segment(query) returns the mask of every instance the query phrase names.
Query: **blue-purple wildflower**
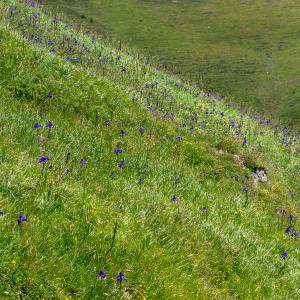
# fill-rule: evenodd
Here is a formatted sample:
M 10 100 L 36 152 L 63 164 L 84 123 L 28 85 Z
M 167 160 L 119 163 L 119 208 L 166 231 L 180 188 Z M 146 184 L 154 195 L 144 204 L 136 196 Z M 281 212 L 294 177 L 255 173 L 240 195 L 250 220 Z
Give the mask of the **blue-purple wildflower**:
M 23 222 L 28 222 L 28 219 L 23 215 L 19 215 L 17 221 L 20 226 L 22 223 Z
M 283 259 L 287 259 L 288 257 L 288 255 L 286 251 L 284 250 L 281 254 L 281 258 Z
M 119 164 L 119 168 L 123 169 L 124 167 L 125 169 L 125 164 L 124 160 L 121 160 Z
M 104 279 L 108 278 L 107 277 L 106 273 L 104 271 L 100 270 L 96 276 L 97 280 L 99 278 Z
M 249 188 L 246 186 L 243 187 L 243 192 L 248 193 L 249 192 Z
M 49 121 L 46 123 L 46 127 L 49 128 L 50 128 L 54 127 L 54 123 L 50 121 Z
M 178 200 L 178 197 L 175 195 L 174 195 L 171 197 L 171 201 L 174 202 Z
M 87 164 L 87 160 L 86 160 L 82 158 L 83 159 L 80 159 L 79 163 L 82 165 L 86 165 Z
M 299 235 L 299 231 L 295 231 L 290 235 L 293 237 L 295 237 Z
M 47 156 L 43 155 L 41 155 L 38 160 L 38 163 L 45 163 L 49 161 L 49 158 Z
M 119 273 L 115 278 L 116 281 L 121 283 L 124 279 L 127 283 L 128 281 L 126 278 L 124 273 L 123 272 L 119 272 Z
M 108 59 L 104 57 L 101 57 L 99 60 L 99 62 L 103 63 L 108 62 Z
M 124 151 L 122 149 L 117 147 L 116 149 L 115 147 L 114 153 L 116 154 L 120 154 Z

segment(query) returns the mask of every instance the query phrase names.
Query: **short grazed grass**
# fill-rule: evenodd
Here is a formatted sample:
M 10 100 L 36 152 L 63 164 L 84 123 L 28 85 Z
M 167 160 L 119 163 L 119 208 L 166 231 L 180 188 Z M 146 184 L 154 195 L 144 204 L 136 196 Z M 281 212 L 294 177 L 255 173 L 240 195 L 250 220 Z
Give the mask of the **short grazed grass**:
M 183 80 L 158 70 L 129 53 L 112 47 L 107 43 L 72 29 L 53 17 L 35 2 L 21 2 L 7 0 L 0 3 L 0 88 L 0 164 L 0 229 L 0 265 L 1 269 L 0 294 L 3 299 L 23 298 L 28 299 L 182 299 L 298 299 L 299 237 L 297 236 L 299 211 L 299 137 L 283 126 L 276 126 L 256 116 L 248 116 L 232 109 L 216 96 L 203 93 Z M 252 175 L 257 168 L 267 171 L 268 182 L 254 186 Z M 95 278 L 100 269 L 107 274 L 107 279 Z M 114 279 L 122 271 L 129 282 Z M 20 214 L 29 220 L 18 224 Z M 288 259 L 281 258 L 283 251 L 287 251 Z M 291 232 L 285 233 L 288 226 L 292 227 Z
M 194 81 L 206 90 L 212 90 L 218 94 L 229 96 L 227 100 L 265 116 L 300 127 L 300 91 L 298 85 L 300 78 L 298 70 L 300 63 L 298 54 L 299 44 L 299 1 L 295 0 L 270 1 L 264 0 L 245 1 L 233 0 L 222 1 L 218 0 L 178 0 L 174 1 L 154 0 L 45 0 L 46 5 L 58 11 L 64 11 L 73 22 L 80 24 L 92 31 L 105 33 L 116 40 L 135 48 L 151 57 L 155 57 L 159 63 L 165 65 L 189 79 Z

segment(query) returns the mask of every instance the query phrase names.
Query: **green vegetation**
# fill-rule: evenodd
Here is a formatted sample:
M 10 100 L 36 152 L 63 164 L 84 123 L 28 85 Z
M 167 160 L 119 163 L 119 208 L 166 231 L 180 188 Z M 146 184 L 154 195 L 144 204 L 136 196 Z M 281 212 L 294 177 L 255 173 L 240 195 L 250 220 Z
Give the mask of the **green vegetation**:
M 24 3 L 13 0 L 6 0 L 0 3 L 0 130 L 0 232 L 0 299 L 282 299 L 299 299 L 299 221 L 299 138 L 282 126 L 275 127 L 260 118 L 253 118 L 232 109 L 217 97 L 205 94 L 186 82 L 156 69 L 124 50 L 116 49 L 105 42 L 71 28 L 33 2 Z M 268 182 L 260 182 L 255 186 L 252 176 L 258 169 L 267 172 Z M 124 272 L 127 282 L 114 280 L 119 272 Z M 107 274 L 107 279 L 95 278 L 100 269 Z
M 105 32 L 155 58 L 162 64 L 181 72 L 188 79 L 198 83 L 206 90 L 210 89 L 219 94 L 232 97 L 232 102 L 237 102 L 255 112 L 300 127 L 300 102 L 299 73 L 300 63 L 298 54 L 300 21 L 298 16 L 299 4 L 297 0 L 270 1 L 264 0 L 247 1 L 231 0 L 227 1 L 213 0 L 200 1 L 190 0 L 167 1 L 163 0 L 148 1 L 134 0 L 92 0 L 88 1 L 76 0 L 46 0 L 47 4 L 63 9 L 75 22 L 80 23 L 97 32 Z M 82 14 L 87 19 L 81 19 Z M 89 22 L 92 17 L 93 23 Z

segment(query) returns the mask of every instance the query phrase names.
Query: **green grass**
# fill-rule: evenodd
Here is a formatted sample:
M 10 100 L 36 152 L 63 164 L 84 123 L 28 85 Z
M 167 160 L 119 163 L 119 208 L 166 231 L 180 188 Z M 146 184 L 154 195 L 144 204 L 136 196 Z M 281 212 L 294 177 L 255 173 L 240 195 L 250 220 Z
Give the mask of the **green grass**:
M 198 83 L 206 90 L 210 89 L 219 94 L 231 97 L 230 102 L 237 102 L 253 111 L 293 125 L 300 126 L 300 91 L 298 87 L 300 76 L 298 71 L 300 63 L 298 55 L 299 43 L 299 29 L 300 24 L 297 12 L 299 8 L 299 2 L 295 0 L 291 1 L 265 1 L 257 0 L 249 2 L 235 0 L 225 1 L 215 0 L 211 1 L 194 1 L 190 0 L 170 1 L 161 0 L 151 1 L 123 0 L 97 0 L 85 1 L 75 0 L 59 1 L 47 0 L 46 4 L 65 11 L 76 23 L 80 23 L 96 32 L 104 32 L 150 56 L 155 57 L 158 62 L 181 73 L 188 79 Z
M 290 225 L 297 231 L 299 212 L 299 138 L 282 127 L 278 131 L 227 106 L 225 102 L 216 100 L 176 77 L 165 73 L 145 64 L 128 50 L 119 51 L 100 39 L 94 43 L 91 36 L 74 30 L 60 22 L 52 24 L 53 15 L 43 15 L 42 10 L 27 6 L 14 0 L 7 0 L 0 3 L 0 104 L 0 208 L 5 212 L 0 218 L 1 229 L 0 242 L 0 298 L 7 299 L 226 299 L 299 299 L 299 238 L 285 234 L 285 228 Z M 252 173 L 255 168 L 265 168 L 270 182 L 253 186 Z M 118 284 L 114 278 L 121 270 L 129 281 Z M 109 277 L 105 280 L 95 279 L 99 270 L 104 270 Z M 46 155 L 51 159 L 45 164 L 38 163 L 39 155 Z M 29 220 L 18 226 L 17 219 L 21 213 Z M 290 256 L 285 261 L 280 257 L 284 249 Z M 50 120 L 56 125 L 49 129 L 44 126 Z M 248 201 L 243 190 L 244 186 L 249 186 Z M 97 60 L 104 56 L 110 60 L 103 64 Z M 120 154 L 113 153 L 116 146 L 124 151 Z M 43 128 L 33 128 L 36 122 L 42 123 Z M 290 142 L 287 147 L 281 144 L 283 136 L 285 141 Z M 121 160 L 125 161 L 125 168 L 118 167 Z M 38 36 L 44 43 L 32 42 Z M 83 158 L 87 160 L 86 166 L 78 162 Z M 42 45 L 51 38 L 53 45 Z M 245 163 L 243 168 L 237 161 L 237 157 Z M 242 145 L 243 137 L 247 137 L 247 145 Z M 178 197 L 178 201 L 171 202 L 173 195 Z M 233 118 L 235 123 L 234 127 L 228 126 Z M 120 130 L 125 130 L 126 136 L 120 136 Z M 51 53 L 53 47 L 57 50 L 56 56 Z M 157 81 L 158 85 L 144 87 Z M 53 93 L 53 98 L 46 97 L 49 92 Z M 288 194 L 290 190 L 296 194 L 292 197 Z M 288 221 L 291 213 L 294 217 L 293 221 Z M 121 71 L 121 66 L 126 66 L 126 72 Z M 110 119 L 110 126 L 103 125 Z M 140 134 L 141 126 L 146 130 Z

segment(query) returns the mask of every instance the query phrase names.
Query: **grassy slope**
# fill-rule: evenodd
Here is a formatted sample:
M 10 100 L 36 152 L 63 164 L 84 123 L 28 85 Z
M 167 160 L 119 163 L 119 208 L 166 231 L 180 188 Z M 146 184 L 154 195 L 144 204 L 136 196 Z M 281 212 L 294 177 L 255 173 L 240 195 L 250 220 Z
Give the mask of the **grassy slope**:
M 195 96 L 197 89 L 149 66 L 125 52 L 111 48 L 102 41 L 93 44 L 91 36 L 76 32 L 59 22 L 51 25 L 52 17 L 43 14 L 41 10 L 20 4 L 12 8 L 13 0 L 1 2 L 0 48 L 1 130 L 0 208 L 4 211 L 1 221 L 1 265 L 0 298 L 14 299 L 21 294 L 29 299 L 69 297 L 91 299 L 148 298 L 152 299 L 263 298 L 289 299 L 298 297 L 299 267 L 299 239 L 285 234 L 286 227 L 292 223 L 296 230 L 299 211 L 299 152 L 299 140 L 281 129 L 274 133 L 271 125 L 260 125 L 258 121 L 234 111 L 213 97 Z M 251 172 L 254 167 L 265 167 L 270 183 L 252 187 Z M 113 279 L 119 271 L 124 271 L 129 283 L 120 285 Z M 95 276 L 101 268 L 109 275 L 107 280 L 96 280 Z M 49 155 L 50 161 L 43 166 L 36 162 L 41 154 Z M 16 221 L 19 214 L 24 214 L 30 221 L 19 226 Z M 234 159 L 234 154 L 244 159 L 246 167 L 242 168 Z M 243 188 L 246 184 L 250 190 L 247 204 Z M 290 257 L 284 261 L 280 256 L 284 248 Z M 44 128 L 49 119 L 54 122 L 55 128 Z M 281 144 L 282 135 L 287 135 L 288 147 Z M 108 63 L 98 63 L 99 56 L 109 58 Z M 41 122 L 43 128 L 33 129 L 34 122 Z M 155 81 L 159 82 L 158 87 L 144 88 Z M 113 154 L 116 147 L 124 149 L 122 154 Z M 120 169 L 119 163 L 123 158 L 127 167 Z M 78 163 L 81 158 L 88 160 L 86 166 Z M 180 199 L 174 203 L 170 200 L 174 194 Z M 247 137 L 248 145 L 242 146 L 243 137 Z M 235 127 L 228 126 L 231 119 L 235 119 Z M 49 91 L 55 95 L 52 99 L 46 98 Z M 119 130 L 124 130 L 127 134 L 121 138 Z M 43 46 L 51 38 L 53 45 Z M 296 192 L 294 198 L 289 195 L 289 190 Z M 54 47 L 57 51 L 56 56 L 50 52 Z M 121 72 L 121 65 L 126 66 L 126 72 Z M 139 127 L 145 128 L 144 134 L 140 134 Z M 288 221 L 291 213 L 296 220 Z M 224 117 L 219 117 L 219 112 L 226 112 Z M 184 136 L 181 140 L 174 139 L 178 135 Z M 71 56 L 71 62 L 65 61 L 67 56 Z M 113 244 L 114 228 L 117 236 Z M 103 124 L 110 119 L 109 127 Z M 139 101 L 130 100 L 134 95 Z M 139 185 L 139 178 L 145 181 Z
M 142 1 L 132 0 L 91 0 L 87 1 L 77 0 L 46 0 L 46 3 L 66 12 L 69 16 L 78 22 L 87 21 L 83 23 L 93 30 L 105 31 L 119 39 L 139 49 L 151 56 L 156 56 L 159 62 L 169 67 L 176 66 L 177 70 L 197 81 L 201 81 L 206 90 L 211 89 L 220 94 L 233 97 L 243 105 L 268 116 L 272 116 L 300 127 L 300 91 L 298 87 L 299 77 L 299 59 L 298 55 L 299 43 L 299 20 L 297 12 L 299 11 L 299 0 L 267 1 L 258 0 L 249 2 L 234 0 L 221 1 L 217 0 L 202 1 L 184 0 L 175 1 L 153 0 Z M 86 19 L 79 18 L 86 15 Z

